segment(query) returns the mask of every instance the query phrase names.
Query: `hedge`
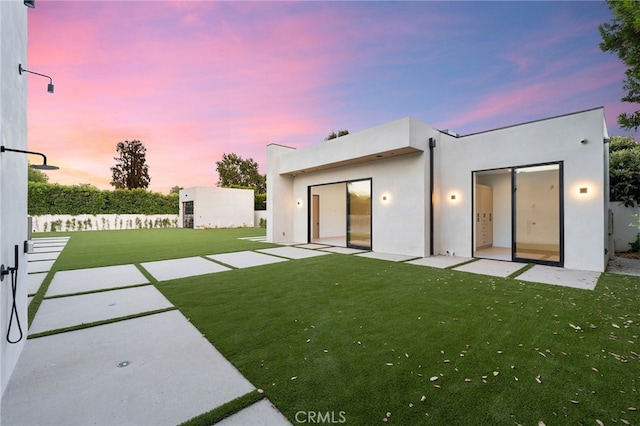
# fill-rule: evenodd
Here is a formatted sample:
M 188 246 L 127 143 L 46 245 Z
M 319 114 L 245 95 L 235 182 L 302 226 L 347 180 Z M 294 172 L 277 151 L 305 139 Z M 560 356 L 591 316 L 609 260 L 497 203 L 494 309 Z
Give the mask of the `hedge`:
M 79 185 L 69 186 L 56 184 L 29 182 L 28 189 L 28 215 L 37 216 L 49 214 L 53 215 L 108 214 L 142 214 L 146 215 L 163 214 L 179 214 L 179 199 L 178 194 L 172 194 L 166 195 L 141 189 L 128 190 L 120 189 L 111 191 L 98 189 L 88 185 Z

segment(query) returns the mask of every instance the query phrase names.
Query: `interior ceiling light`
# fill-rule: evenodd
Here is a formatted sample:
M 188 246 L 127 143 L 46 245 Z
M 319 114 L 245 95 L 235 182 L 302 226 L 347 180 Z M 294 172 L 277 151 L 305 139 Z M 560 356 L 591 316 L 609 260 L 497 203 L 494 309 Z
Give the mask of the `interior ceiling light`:
M 54 86 L 52 82 L 52 78 L 50 76 L 35 72 L 27 70 L 28 69 L 23 68 L 21 64 L 19 64 L 19 73 L 21 76 L 23 72 L 25 72 L 40 76 L 45 77 L 49 79 L 49 83 L 47 89 L 48 93 L 54 93 Z
M 43 157 L 43 164 L 37 164 L 31 165 L 31 168 L 41 170 L 58 170 L 59 167 L 52 165 L 47 164 L 47 157 L 43 153 L 7 148 L 3 145 L 4 146 L 0 146 L 0 153 L 8 152 L 12 152 L 28 154 L 37 155 Z

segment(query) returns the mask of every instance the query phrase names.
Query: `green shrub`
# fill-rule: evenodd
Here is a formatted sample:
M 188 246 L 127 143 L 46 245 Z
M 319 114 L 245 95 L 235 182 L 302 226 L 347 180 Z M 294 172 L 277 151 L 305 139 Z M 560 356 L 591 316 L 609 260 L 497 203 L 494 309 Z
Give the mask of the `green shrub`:
M 69 186 L 56 184 L 29 182 L 28 191 L 28 215 L 36 216 L 48 214 L 54 215 L 59 214 L 75 215 L 88 214 L 141 214 L 149 215 L 158 214 L 178 214 L 179 210 L 178 194 L 172 194 L 166 195 L 148 191 L 144 189 L 124 190 L 117 190 L 111 191 L 98 189 L 89 185 L 79 185 Z M 74 229 L 77 224 L 73 224 Z

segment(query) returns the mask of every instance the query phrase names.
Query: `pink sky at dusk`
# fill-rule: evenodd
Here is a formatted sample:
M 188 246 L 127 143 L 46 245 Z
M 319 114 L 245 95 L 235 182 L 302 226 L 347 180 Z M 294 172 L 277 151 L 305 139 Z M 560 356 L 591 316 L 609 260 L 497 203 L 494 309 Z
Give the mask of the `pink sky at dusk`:
M 266 173 L 266 145 L 272 143 L 300 147 L 319 142 L 332 131 L 346 128 L 353 132 L 411 115 L 433 126 L 466 134 L 604 105 L 611 135 L 630 134 L 617 128 L 617 114 L 634 111 L 639 106 L 620 103 L 625 68 L 615 55 L 599 51 L 598 24 L 612 19 L 605 3 L 597 2 L 359 2 L 66 1 L 38 0 L 29 13 L 28 69 L 52 76 L 56 94 L 47 94 L 45 78 L 28 76 L 29 149 L 43 152 L 62 169 L 48 173 L 51 182 L 67 184 L 88 183 L 108 190 L 117 142 L 138 139 L 146 146 L 152 191 L 167 193 L 172 186 L 216 185 L 215 163 L 227 152 L 255 159 Z

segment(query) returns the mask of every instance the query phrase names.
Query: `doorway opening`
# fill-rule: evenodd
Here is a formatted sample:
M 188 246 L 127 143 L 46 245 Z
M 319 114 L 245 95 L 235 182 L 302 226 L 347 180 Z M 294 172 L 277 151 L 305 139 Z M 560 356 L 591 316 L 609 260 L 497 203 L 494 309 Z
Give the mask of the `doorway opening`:
M 563 213 L 562 162 L 548 164 L 524 166 L 473 172 L 474 197 L 473 218 L 474 229 L 473 252 L 474 257 L 503 260 L 547 264 L 557 266 L 563 266 Z
M 319 185 L 309 187 L 309 216 L 308 238 L 309 242 L 352 248 L 371 249 L 372 220 L 371 179 L 360 180 Z
M 194 201 L 189 201 L 187 202 L 183 202 L 183 228 L 189 228 L 194 229 Z

